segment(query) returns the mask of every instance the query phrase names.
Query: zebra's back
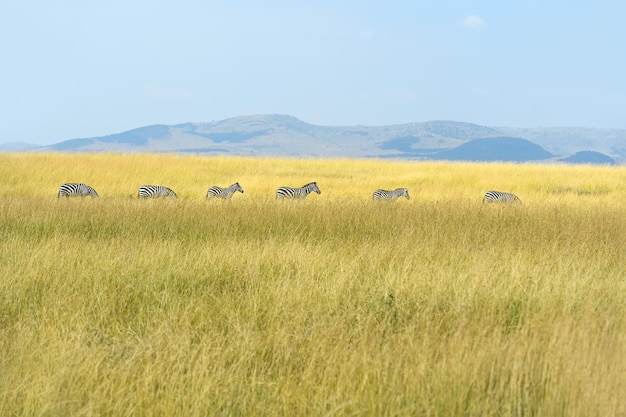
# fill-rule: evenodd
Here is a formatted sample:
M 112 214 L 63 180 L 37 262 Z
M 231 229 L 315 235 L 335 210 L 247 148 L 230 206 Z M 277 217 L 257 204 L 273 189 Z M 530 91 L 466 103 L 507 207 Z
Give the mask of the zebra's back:
M 143 185 L 139 187 L 138 194 L 138 199 L 147 198 L 151 198 L 170 197 L 173 199 L 177 199 L 177 196 L 175 192 L 169 188 L 164 186 L 148 185 Z
M 315 192 L 320 195 L 321 193 L 315 181 L 302 187 L 297 188 L 293 187 L 288 187 L 284 186 L 280 187 L 276 190 L 276 199 L 301 199 L 307 197 L 308 193 Z
M 91 187 L 83 183 L 65 183 L 60 186 L 57 198 L 66 197 L 83 197 L 90 196 L 93 198 L 97 198 L 99 197 L 96 191 Z
M 234 193 L 238 191 L 244 194 L 244 192 L 239 183 L 235 183 L 229 187 L 224 188 L 217 186 L 211 186 L 207 191 L 206 198 L 210 200 L 215 197 L 225 199 L 231 199 Z
M 280 186 L 276 191 L 276 199 L 291 198 L 302 198 L 306 197 L 307 194 L 301 193 L 303 194 L 297 194 L 297 188 L 288 187 L 284 186 Z
M 399 188 L 394 190 L 387 190 L 379 189 L 375 191 L 372 196 L 373 200 L 389 200 L 396 201 L 399 197 L 404 196 L 408 201 L 410 198 L 407 188 Z
M 521 200 L 515 195 L 511 193 L 491 190 L 484 194 L 483 203 L 521 203 Z

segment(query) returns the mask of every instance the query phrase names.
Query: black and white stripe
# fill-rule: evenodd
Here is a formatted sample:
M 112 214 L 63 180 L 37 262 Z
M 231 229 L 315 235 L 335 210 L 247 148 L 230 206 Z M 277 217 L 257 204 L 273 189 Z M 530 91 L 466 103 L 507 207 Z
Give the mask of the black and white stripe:
M 210 200 L 216 197 L 223 199 L 231 199 L 234 193 L 238 191 L 242 193 L 244 192 L 238 182 L 234 184 L 227 188 L 223 188 L 216 186 L 212 186 L 207 190 L 206 198 Z
M 81 183 L 65 183 L 60 186 L 58 193 L 58 198 L 65 197 L 83 197 L 90 196 L 93 198 L 98 198 L 97 192 L 91 187 L 85 184 Z
M 301 187 L 299 188 L 285 187 L 286 186 L 281 187 L 276 190 L 276 198 L 279 199 L 287 198 L 294 199 L 301 199 L 306 197 L 309 193 L 314 192 L 321 194 L 316 182 L 312 182 Z
M 521 203 L 521 201 L 518 197 L 511 193 L 506 192 L 492 191 L 487 192 L 484 196 L 483 203 L 491 203 L 495 202 L 500 203 Z
M 173 199 L 177 199 L 177 196 L 175 192 L 169 188 L 164 186 L 146 185 L 142 185 L 138 191 L 138 199 L 147 198 L 151 198 L 170 197 Z
M 373 200 L 390 200 L 394 201 L 403 196 L 408 200 L 410 199 L 409 193 L 407 188 L 398 188 L 394 190 L 386 190 L 380 189 L 376 190 L 373 194 Z

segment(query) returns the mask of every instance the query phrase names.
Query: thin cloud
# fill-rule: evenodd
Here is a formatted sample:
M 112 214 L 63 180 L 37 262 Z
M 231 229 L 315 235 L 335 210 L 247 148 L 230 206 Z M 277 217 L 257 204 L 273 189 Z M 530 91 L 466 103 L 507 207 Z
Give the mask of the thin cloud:
M 472 30 L 482 30 L 486 25 L 486 21 L 478 15 L 468 15 L 461 19 L 461 24 L 464 28 Z

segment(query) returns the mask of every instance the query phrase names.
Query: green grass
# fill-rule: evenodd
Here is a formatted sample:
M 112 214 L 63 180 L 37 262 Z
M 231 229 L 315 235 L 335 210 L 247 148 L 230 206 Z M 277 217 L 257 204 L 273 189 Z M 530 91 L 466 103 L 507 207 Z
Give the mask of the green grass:
M 274 161 L 258 160 L 254 177 L 240 160 L 163 157 L 177 176 L 182 196 L 178 201 L 138 201 L 129 197 L 119 173 L 91 164 L 101 199 L 56 200 L 57 174 L 28 181 L 32 157 L 5 174 L 26 179 L 22 185 L 3 185 L 0 205 L 0 416 L 107 416 L 356 416 L 605 416 L 626 414 L 626 285 L 624 193 L 624 171 L 565 167 L 391 163 L 372 161 L 283 161 L 278 169 Z M 342 196 L 337 190 L 357 176 L 368 185 L 387 184 L 395 170 L 401 186 L 419 177 L 420 187 L 410 186 L 412 200 L 378 205 L 353 190 Z M 312 195 L 306 201 L 276 202 L 271 194 L 288 170 L 314 170 L 323 195 Z M 519 170 L 516 191 L 525 203 L 521 208 L 481 205 L 483 178 Z M 209 185 L 230 185 L 233 174 L 200 184 L 198 167 L 217 163 L 221 170 L 242 169 L 244 194 L 235 195 L 232 202 L 204 202 L 204 193 Z M 130 156 L 101 156 L 104 165 L 124 164 Z M 132 170 L 149 177 L 150 166 L 139 163 Z M 445 181 L 461 191 L 454 196 L 438 185 Z M 51 167 L 68 156 L 47 156 Z M 545 169 L 556 173 L 538 186 Z M 294 175 L 292 186 L 307 183 Z M 576 190 L 604 190 L 596 195 Z

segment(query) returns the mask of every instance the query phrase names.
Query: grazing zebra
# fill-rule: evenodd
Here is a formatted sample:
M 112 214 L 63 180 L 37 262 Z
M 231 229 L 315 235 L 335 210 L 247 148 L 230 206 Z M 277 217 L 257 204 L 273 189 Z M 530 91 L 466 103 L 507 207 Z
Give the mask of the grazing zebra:
M 230 200 L 235 192 L 239 191 L 239 192 L 243 193 L 244 191 L 241 187 L 238 182 L 227 188 L 223 188 L 216 186 L 212 186 L 207 190 L 206 198 L 210 200 L 216 197 Z
M 321 193 L 315 181 L 304 186 L 299 188 L 285 187 L 286 186 L 281 187 L 276 190 L 276 199 L 288 198 L 293 199 L 301 199 L 306 197 L 309 193 L 314 192 L 321 195 Z
M 90 196 L 93 198 L 98 198 L 97 192 L 91 187 L 85 184 L 81 183 L 66 183 L 61 185 L 59 189 L 57 198 L 66 197 L 83 197 Z
M 177 196 L 175 192 L 169 188 L 164 186 L 146 185 L 142 185 L 138 191 L 138 198 L 140 199 L 145 198 L 149 198 L 170 197 L 173 199 L 177 199 Z
M 399 197 L 404 196 L 408 201 L 410 198 L 407 188 L 398 188 L 391 191 L 379 189 L 373 193 L 373 200 L 387 200 L 396 201 Z
M 485 195 L 483 199 L 483 203 L 490 203 L 494 202 L 501 203 L 521 203 L 521 201 L 518 197 L 513 194 L 506 192 L 492 191 L 488 191 Z

